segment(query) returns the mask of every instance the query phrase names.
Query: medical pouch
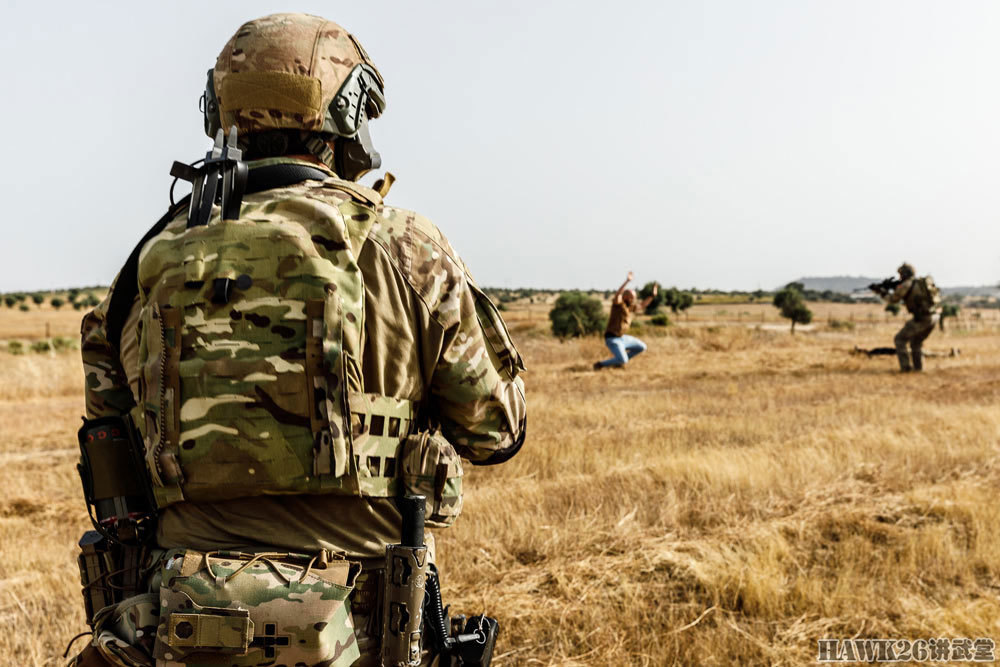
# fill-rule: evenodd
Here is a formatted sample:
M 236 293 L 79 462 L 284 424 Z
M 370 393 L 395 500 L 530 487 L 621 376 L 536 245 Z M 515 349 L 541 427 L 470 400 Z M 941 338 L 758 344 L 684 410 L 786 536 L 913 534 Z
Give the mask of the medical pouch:
M 160 615 L 154 652 L 156 659 L 195 665 L 230 665 L 237 667 L 266 664 L 351 665 L 359 656 L 348 599 L 360 568 L 359 564 L 342 559 L 329 559 L 324 552 L 313 557 L 286 553 L 199 552 L 191 550 L 175 550 L 164 558 L 161 572 Z

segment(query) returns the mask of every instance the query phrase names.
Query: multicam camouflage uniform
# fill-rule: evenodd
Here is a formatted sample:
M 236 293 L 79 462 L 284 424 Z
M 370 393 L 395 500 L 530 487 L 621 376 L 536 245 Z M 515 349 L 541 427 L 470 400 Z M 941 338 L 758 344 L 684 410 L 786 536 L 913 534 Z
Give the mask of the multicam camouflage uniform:
M 933 331 L 940 318 L 939 298 L 937 288 L 929 277 L 917 278 L 911 266 L 904 264 L 900 269 L 900 276 L 903 280 L 888 299 L 889 303 L 903 302 L 908 311 L 912 316 L 895 336 L 894 342 L 901 371 L 908 372 L 913 370 L 921 371 L 923 358 L 922 347 L 923 343 Z
M 523 441 L 526 417 L 520 358 L 495 307 L 477 287 L 448 241 L 432 223 L 415 213 L 385 205 L 379 192 L 339 178 L 320 161 L 285 157 L 249 162 L 250 168 L 303 164 L 325 171 L 326 177 L 245 196 L 238 221 L 222 221 L 216 208 L 208 225 L 188 229 L 184 210 L 142 248 L 138 266 L 138 290 L 119 340 L 109 340 L 109 308 L 118 285 L 82 323 L 87 418 L 130 413 L 141 430 L 160 511 L 149 595 L 103 611 L 95 641 L 105 659 L 124 665 L 198 664 L 198 656 L 178 655 L 179 633 L 167 655 L 162 636 L 176 628 L 233 654 L 226 664 L 256 664 L 277 656 L 289 664 L 307 664 L 321 654 L 327 664 L 376 664 L 378 647 L 377 570 L 386 543 L 399 541 L 399 514 L 391 498 L 417 485 L 445 480 L 427 507 L 432 525 L 448 525 L 461 509 L 461 457 L 475 464 L 499 464 L 517 453 Z M 293 581 L 312 586 L 326 606 L 325 621 L 298 628 L 264 626 L 249 633 L 258 638 L 245 656 L 248 622 L 232 610 L 251 605 L 251 617 L 270 599 L 287 599 Z M 368 61 L 356 40 L 334 24 L 302 15 L 278 15 L 257 21 L 264 29 L 293 26 L 288 39 L 338 39 L 336 49 L 316 57 L 334 67 Z M 244 25 L 219 57 L 240 64 L 228 72 L 254 70 L 238 43 L 248 30 Z M 204 588 L 230 579 L 247 589 L 249 599 L 222 601 Z M 223 122 L 259 124 L 258 112 L 227 111 L 225 97 L 220 100 Z M 204 627 L 180 612 L 190 606 L 222 609 Z M 212 298 L 212 284 L 221 278 L 232 279 L 233 299 L 226 304 Z M 341 575 L 336 581 L 316 574 L 316 558 Z M 346 558 L 363 563 L 363 571 L 330 566 Z M 168 624 L 157 605 L 176 604 Z M 295 645 L 319 647 L 320 653 L 296 654 Z M 318 105 L 333 98 L 320 88 Z M 299 116 L 291 127 L 315 123 Z

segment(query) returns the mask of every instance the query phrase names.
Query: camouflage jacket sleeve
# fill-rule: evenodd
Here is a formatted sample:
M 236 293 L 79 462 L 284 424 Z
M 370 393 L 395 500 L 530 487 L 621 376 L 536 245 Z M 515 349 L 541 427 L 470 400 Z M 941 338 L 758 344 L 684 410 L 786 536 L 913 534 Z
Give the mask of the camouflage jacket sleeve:
M 467 275 L 463 275 L 457 286 L 459 317 L 445 332 L 444 347 L 432 379 L 431 395 L 445 435 L 461 454 L 475 464 L 488 465 L 504 462 L 517 453 L 523 443 L 526 427 L 526 409 L 523 380 L 519 377 L 523 363 L 496 308 Z
M 85 377 L 85 392 L 86 414 L 88 419 L 126 414 L 134 406 L 135 402 L 117 346 L 108 341 L 106 330 L 107 314 L 114 286 L 96 308 L 85 315 L 81 325 L 81 353 Z
M 898 303 L 904 300 L 911 288 L 913 283 L 914 278 L 910 278 L 901 282 L 889 297 L 888 299 L 888 303 L 892 304 L 894 303 Z
M 476 464 L 494 464 L 506 461 L 519 451 L 525 437 L 526 411 L 523 380 L 518 376 L 524 369 L 522 360 L 497 309 L 476 285 L 447 240 L 434 225 L 417 214 L 386 206 L 381 212 L 375 233 L 400 261 L 401 269 L 443 331 L 440 349 L 434 368 L 429 370 L 429 395 L 424 398 L 429 411 L 440 423 L 443 434 L 456 448 L 461 456 Z

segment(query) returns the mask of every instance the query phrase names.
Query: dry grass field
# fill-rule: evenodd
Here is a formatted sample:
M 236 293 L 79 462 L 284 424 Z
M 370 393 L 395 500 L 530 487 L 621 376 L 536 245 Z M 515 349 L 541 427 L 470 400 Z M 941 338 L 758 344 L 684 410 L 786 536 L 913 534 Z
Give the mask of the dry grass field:
M 545 305 L 513 307 L 508 318 L 529 367 L 526 379 L 530 409 L 528 439 L 522 453 L 505 466 L 470 471 L 464 515 L 453 528 L 437 534 L 447 601 L 459 610 L 486 611 L 502 620 L 496 665 L 794 665 L 816 661 L 816 640 L 828 637 L 992 637 L 1000 642 L 1000 332 L 988 313 L 929 339 L 930 350 L 962 349 L 960 356 L 929 359 L 924 375 L 899 375 L 893 357 L 868 358 L 849 354 L 854 346 L 888 345 L 900 319 L 887 322 L 878 307 L 817 305 L 813 330 L 790 336 L 769 306 L 697 306 L 676 327 L 642 329 L 650 350 L 623 370 L 590 371 L 591 362 L 608 354 L 598 338 L 562 343 L 546 334 Z M 84 629 L 75 563 L 76 539 L 88 526 L 75 473 L 75 434 L 83 406 L 78 353 L 11 355 L 0 352 L 0 664 L 59 665 L 66 640 Z M 48 320 L 52 335 L 75 336 L 79 312 L 20 313 L 0 310 L 0 339 L 40 337 Z M 833 330 L 828 321 L 855 318 L 854 331 Z

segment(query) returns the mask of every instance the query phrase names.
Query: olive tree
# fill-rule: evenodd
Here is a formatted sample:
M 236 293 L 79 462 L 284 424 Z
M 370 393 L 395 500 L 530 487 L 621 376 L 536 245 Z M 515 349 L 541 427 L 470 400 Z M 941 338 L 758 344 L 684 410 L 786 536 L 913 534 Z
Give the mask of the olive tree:
M 657 313 L 662 305 L 666 303 L 664 292 L 661 285 L 656 281 L 647 282 L 639 291 L 638 296 L 641 301 L 651 297 L 651 300 L 645 309 L 645 314 L 650 315 Z M 656 291 L 654 295 L 654 288 Z
M 803 296 L 801 283 L 790 283 L 776 293 L 773 300 L 773 305 L 780 310 L 781 316 L 791 320 L 791 333 L 794 334 L 796 324 L 807 324 L 811 322 L 813 314 L 806 305 Z

